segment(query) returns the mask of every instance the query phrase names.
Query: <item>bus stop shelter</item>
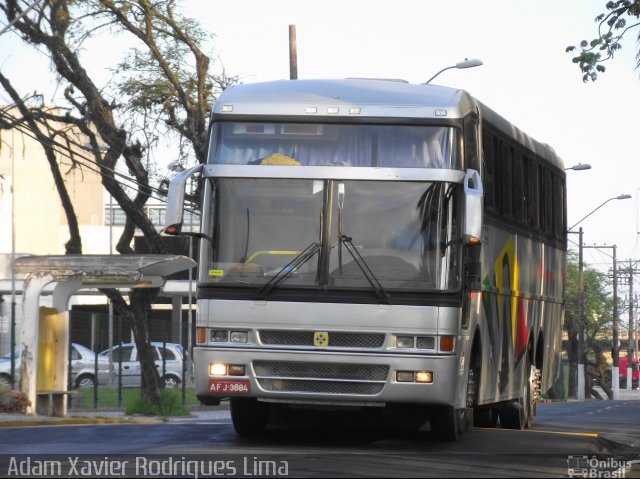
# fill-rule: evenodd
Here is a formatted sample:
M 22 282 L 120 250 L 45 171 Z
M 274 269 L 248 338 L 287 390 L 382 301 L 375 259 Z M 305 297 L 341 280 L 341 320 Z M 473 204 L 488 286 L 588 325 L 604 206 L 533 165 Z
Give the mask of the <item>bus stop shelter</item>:
M 20 390 L 25 393 L 30 403 L 26 413 L 33 414 L 45 412 L 57 416 L 65 416 L 67 411 L 69 331 L 69 300 L 76 291 L 85 288 L 113 288 L 124 289 L 161 287 L 165 284 L 167 276 L 193 267 L 197 264 L 189 257 L 172 255 L 68 255 L 64 256 L 27 256 L 16 259 L 16 271 L 27 275 L 24 285 L 23 300 L 23 310 L 24 320 L 20 342 Z M 40 297 L 45 287 L 54 282 L 52 297 L 52 308 L 40 308 Z

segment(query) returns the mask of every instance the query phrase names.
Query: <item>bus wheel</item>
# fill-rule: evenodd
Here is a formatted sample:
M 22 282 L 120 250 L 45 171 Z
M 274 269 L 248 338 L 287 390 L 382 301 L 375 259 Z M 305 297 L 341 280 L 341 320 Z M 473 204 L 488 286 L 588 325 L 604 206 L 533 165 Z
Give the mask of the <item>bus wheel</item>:
M 503 404 L 500 410 L 500 421 L 503 428 L 522 430 L 532 425 L 534 411 L 531 379 L 531 367 L 528 359 L 524 359 L 526 362 L 524 366 L 524 372 L 520 397 L 516 400 L 507 402 Z
M 235 398 L 230 401 L 231 416 L 234 428 L 238 435 L 245 437 L 249 437 L 257 435 L 265 431 L 268 424 L 269 414 L 269 405 L 265 403 L 259 402 L 255 399 L 251 398 Z
M 465 429 L 466 417 L 466 408 L 458 409 L 451 406 L 432 407 L 430 421 L 432 433 L 439 439 L 447 441 L 456 441 L 460 439 Z
M 498 421 L 498 409 L 490 407 L 482 407 L 474 409 L 474 426 L 477 427 L 488 428 L 492 428 L 496 426 Z
M 466 407 L 460 408 L 455 408 L 451 406 L 441 406 L 432 408 L 430 422 L 432 431 L 438 438 L 448 441 L 455 441 L 459 440 L 464 432 L 470 428 L 474 421 L 474 410 L 473 406 L 476 401 L 476 396 L 478 389 L 476 378 L 479 380 L 479 370 L 475 367 L 471 367 L 467 375 L 466 394 Z

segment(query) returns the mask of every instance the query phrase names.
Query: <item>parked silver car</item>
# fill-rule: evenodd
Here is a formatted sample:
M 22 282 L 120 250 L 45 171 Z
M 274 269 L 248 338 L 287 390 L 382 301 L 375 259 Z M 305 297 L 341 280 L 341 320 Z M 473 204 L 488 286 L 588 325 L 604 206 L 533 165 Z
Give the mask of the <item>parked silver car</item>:
M 155 359 L 155 364 L 161 379 L 162 385 L 166 388 L 176 388 L 180 383 L 183 376 L 183 362 L 186 356 L 186 353 L 181 345 L 176 343 L 166 343 L 166 349 L 163 342 L 150 342 Z M 123 343 L 125 344 L 115 346 L 100 353 L 99 356 L 105 358 L 107 362 L 110 354 L 112 358 L 116 384 L 120 367 L 122 372 L 122 385 L 126 387 L 139 387 L 141 384 L 141 369 L 137 353 L 137 349 L 135 343 Z
M 72 343 L 71 348 L 71 371 L 72 385 L 77 388 L 92 388 L 96 384 L 95 365 L 95 353 L 86 347 L 76 343 Z M 11 353 L 9 352 L 0 357 L 0 385 L 11 387 Z M 98 357 L 98 367 L 97 384 L 106 384 L 109 377 L 109 365 L 108 358 Z M 17 372 L 16 385 L 20 379 L 19 374 L 21 362 L 20 359 L 20 350 L 16 349 L 16 356 L 15 371 Z

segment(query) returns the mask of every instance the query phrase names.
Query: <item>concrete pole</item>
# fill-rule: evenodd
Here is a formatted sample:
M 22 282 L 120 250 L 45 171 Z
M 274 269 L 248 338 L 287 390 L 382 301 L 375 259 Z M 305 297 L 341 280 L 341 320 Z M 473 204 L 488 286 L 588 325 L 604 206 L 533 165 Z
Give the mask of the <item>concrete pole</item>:
M 289 47 L 290 69 L 290 79 L 293 80 L 298 79 L 297 62 L 297 50 L 296 25 L 289 25 Z
M 612 383 L 613 399 L 618 401 L 619 397 L 619 340 L 618 307 L 617 278 L 617 246 L 613 244 L 613 322 L 612 357 L 613 361 L 612 372 Z
M 632 369 L 633 347 L 633 329 L 634 325 L 633 316 L 633 268 L 632 261 L 630 258 L 629 263 L 629 324 L 627 358 L 627 376 L 626 389 L 631 391 L 632 385 Z
M 585 368 L 583 356 L 584 356 L 584 335 L 585 331 L 584 312 L 584 275 L 583 252 L 583 230 L 581 226 L 579 229 L 579 291 L 578 330 L 578 362 L 577 366 L 578 370 L 577 387 L 577 400 L 582 401 L 585 399 Z

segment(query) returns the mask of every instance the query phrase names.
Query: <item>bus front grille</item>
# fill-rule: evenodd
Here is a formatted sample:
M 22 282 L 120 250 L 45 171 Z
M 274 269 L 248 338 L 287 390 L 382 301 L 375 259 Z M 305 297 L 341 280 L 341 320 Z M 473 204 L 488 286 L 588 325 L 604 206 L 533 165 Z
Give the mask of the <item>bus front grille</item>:
M 330 332 L 326 333 L 328 340 L 328 344 L 324 344 L 325 347 L 350 348 L 379 349 L 384 345 L 385 339 L 385 333 L 338 332 Z M 315 347 L 314 340 L 315 331 L 270 330 L 259 330 L 260 341 L 265 345 L 298 346 L 302 346 Z
M 289 392 L 335 394 L 374 395 L 379 393 L 384 386 L 388 375 L 389 367 L 385 365 L 365 364 L 331 363 L 297 362 L 286 361 L 253 361 L 253 367 L 257 382 L 264 391 L 277 392 Z
M 265 391 L 276 392 L 289 392 L 308 393 L 331 394 L 368 395 L 374 395 L 379 393 L 385 384 L 371 383 L 359 383 L 328 381 L 318 381 L 291 379 L 259 379 L 258 383 Z

